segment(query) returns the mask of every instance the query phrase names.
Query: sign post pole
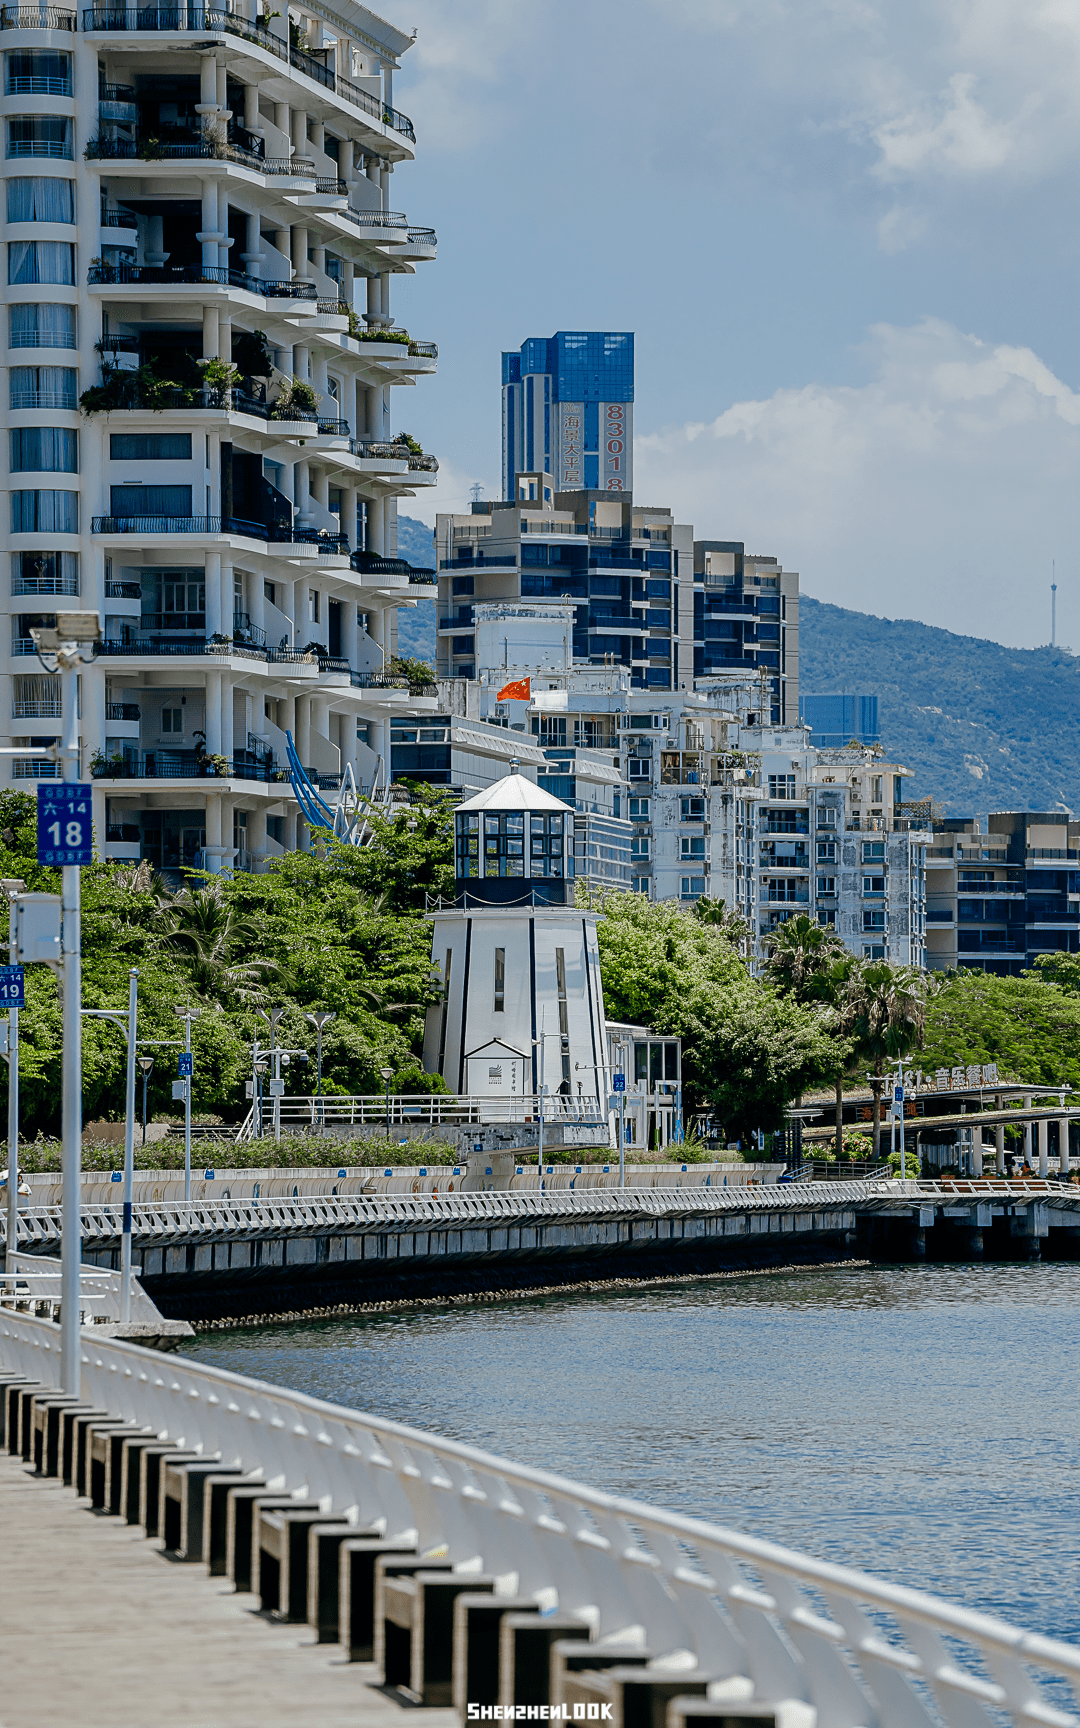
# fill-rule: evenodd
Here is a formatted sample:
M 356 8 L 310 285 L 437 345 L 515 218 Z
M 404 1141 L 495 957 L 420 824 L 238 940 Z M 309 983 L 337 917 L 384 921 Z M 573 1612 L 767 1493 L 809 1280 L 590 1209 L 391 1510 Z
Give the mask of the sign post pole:
M 135 1114 L 138 972 L 134 967 L 129 973 L 129 992 L 127 1044 L 123 1218 L 121 1252 L 121 1320 L 126 1326 L 130 1321 L 132 1262 L 132 1220 L 134 1125 Z
M 19 1010 L 24 998 L 24 974 L 22 965 L 12 964 L 0 969 L 0 992 L 8 1006 L 8 1042 L 7 1051 L 9 1087 L 7 1137 L 8 1151 L 5 1272 L 14 1274 L 17 1269 L 19 1108 Z M 9 895 L 9 958 L 13 963 L 15 958 L 17 917 L 13 893 L 23 889 L 22 881 L 3 884 Z
M 615 1072 L 612 1078 L 613 1089 L 618 1099 L 619 1133 L 619 1181 L 620 1189 L 625 1186 L 625 1072 Z

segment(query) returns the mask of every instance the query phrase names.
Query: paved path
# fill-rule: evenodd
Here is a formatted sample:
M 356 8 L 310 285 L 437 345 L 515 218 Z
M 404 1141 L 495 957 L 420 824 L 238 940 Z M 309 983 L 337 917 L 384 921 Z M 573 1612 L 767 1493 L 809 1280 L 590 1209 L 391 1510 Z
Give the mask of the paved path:
M 207 1576 L 203 1567 L 170 1562 L 138 1529 L 97 1514 L 54 1480 L 35 1478 L 23 1462 L 0 1455 L 0 1728 L 342 1728 L 459 1728 L 452 1710 L 405 1710 L 375 1689 L 371 1665 L 344 1663 L 335 1645 L 316 1646 L 307 1627 L 271 1624 L 253 1613 L 254 1597 L 234 1594 L 227 1579 Z

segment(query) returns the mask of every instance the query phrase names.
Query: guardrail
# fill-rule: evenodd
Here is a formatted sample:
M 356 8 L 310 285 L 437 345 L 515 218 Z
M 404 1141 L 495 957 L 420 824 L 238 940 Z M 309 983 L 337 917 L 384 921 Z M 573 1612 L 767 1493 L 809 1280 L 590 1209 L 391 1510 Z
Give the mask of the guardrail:
M 530 1094 L 505 1096 L 425 1094 L 374 1095 L 266 1097 L 262 1103 L 262 1123 L 272 1119 L 281 1126 L 320 1129 L 335 1125 L 382 1127 L 414 1123 L 462 1125 L 499 1122 L 539 1124 L 539 1096 Z M 608 1114 L 594 1099 L 580 1105 L 576 1099 L 555 1095 L 544 1095 L 544 1124 L 575 1123 L 607 1126 Z M 257 1108 L 252 1106 L 236 1134 L 237 1144 L 256 1135 Z M 383 679 L 379 682 L 389 687 L 407 687 L 407 679 Z M 357 673 L 357 677 L 372 680 L 373 675 Z
M 223 1467 L 260 1475 L 313 1508 L 371 1527 L 464 1575 L 494 1575 L 496 1594 L 525 1595 L 542 1608 L 580 1615 L 593 1637 L 649 1650 L 669 1681 L 695 1669 L 717 1679 L 743 1677 L 738 1696 L 772 1704 L 799 1698 L 813 1706 L 824 1728 L 871 1722 L 882 1728 L 918 1728 L 940 1718 L 951 1728 L 986 1728 L 1003 1718 L 1018 1728 L 1075 1728 L 1076 1718 L 1060 1707 L 1080 1688 L 1080 1649 L 970 1609 L 695 1518 L 602 1491 L 420 1430 L 228 1372 L 82 1332 L 82 1395 L 90 1405 Z M 0 1310 L 0 1363 L 34 1383 L 59 1385 L 59 1328 Z M 716 1712 L 739 1717 L 738 1702 Z
M 555 1187 L 545 1180 L 543 1190 L 459 1190 L 452 1193 L 376 1194 L 188 1202 L 164 1201 L 133 1205 L 132 1228 L 135 1238 L 188 1240 L 278 1234 L 282 1231 L 362 1233 L 396 1227 L 427 1229 L 439 1226 L 621 1216 L 648 1218 L 716 1213 L 847 1211 L 858 1202 L 864 1210 L 887 1211 L 907 1208 L 922 1196 L 913 1183 L 810 1183 L 728 1187 L 706 1183 L 700 1186 L 652 1188 L 591 1187 L 583 1190 Z M 58 1241 L 63 1220 L 60 1206 L 20 1208 L 18 1248 Z M 80 1208 L 83 1242 L 110 1241 L 120 1235 L 121 1207 L 98 1202 Z M 1046 1199 L 1047 1187 L 1042 1185 L 1015 1199 Z M 951 1190 L 941 1189 L 937 1197 L 946 1204 L 954 1197 Z M 0 1241 L 4 1240 L 4 1221 L 0 1218 Z

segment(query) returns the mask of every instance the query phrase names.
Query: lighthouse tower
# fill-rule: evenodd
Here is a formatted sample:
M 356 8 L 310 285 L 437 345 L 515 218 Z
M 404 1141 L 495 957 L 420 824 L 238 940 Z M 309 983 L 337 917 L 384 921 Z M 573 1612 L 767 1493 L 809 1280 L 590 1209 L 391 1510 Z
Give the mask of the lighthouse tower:
M 512 765 L 510 774 L 457 807 L 455 814 L 456 895 L 454 908 L 433 913 L 433 961 L 443 978 L 445 1002 L 428 1011 L 423 1062 L 427 1071 L 440 1073 L 452 1092 L 503 1100 L 537 1093 L 541 1086 L 607 1121 L 607 1040 L 596 931 L 597 915 L 574 907 L 574 810 L 531 782 Z

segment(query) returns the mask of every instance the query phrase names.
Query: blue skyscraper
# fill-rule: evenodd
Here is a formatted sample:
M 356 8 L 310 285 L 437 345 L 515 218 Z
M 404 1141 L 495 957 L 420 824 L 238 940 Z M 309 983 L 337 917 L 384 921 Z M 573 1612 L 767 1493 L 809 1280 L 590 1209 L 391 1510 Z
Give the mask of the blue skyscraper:
M 551 476 L 551 493 L 584 489 L 628 493 L 632 491 L 632 427 L 634 386 L 634 333 L 588 332 L 558 332 L 551 338 L 529 338 L 518 351 L 502 353 L 503 432 L 502 465 L 504 501 L 516 500 L 519 474 Z

